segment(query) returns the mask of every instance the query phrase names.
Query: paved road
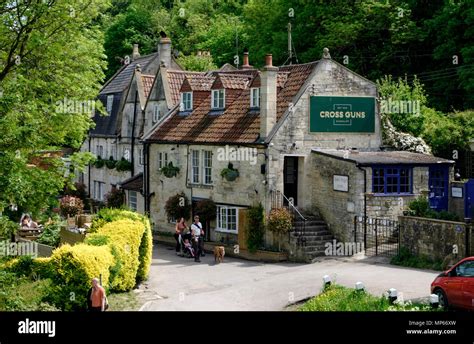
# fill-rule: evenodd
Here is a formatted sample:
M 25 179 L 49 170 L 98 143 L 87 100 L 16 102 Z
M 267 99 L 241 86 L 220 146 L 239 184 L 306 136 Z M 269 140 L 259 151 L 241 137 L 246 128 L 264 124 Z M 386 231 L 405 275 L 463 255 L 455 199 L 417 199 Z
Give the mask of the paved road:
M 267 311 L 282 310 L 291 303 L 316 295 L 320 292 L 322 285 L 322 275 L 329 274 L 338 284 L 353 287 L 357 281 L 362 281 L 369 292 L 375 295 L 381 295 L 392 286 L 403 293 L 405 299 L 423 298 L 429 295 L 429 287 L 438 272 L 394 267 L 375 259 L 347 258 L 324 258 L 312 264 L 276 263 L 260 263 L 226 257 L 224 263 L 215 265 L 212 255 L 201 258 L 202 263 L 196 263 L 192 260 L 176 256 L 173 250 L 165 246 L 155 245 L 149 281 L 141 286 L 139 292 L 141 300 L 146 303 L 140 309 L 144 311 L 198 310 L 203 311 L 222 311 L 226 310 L 245 311 Z

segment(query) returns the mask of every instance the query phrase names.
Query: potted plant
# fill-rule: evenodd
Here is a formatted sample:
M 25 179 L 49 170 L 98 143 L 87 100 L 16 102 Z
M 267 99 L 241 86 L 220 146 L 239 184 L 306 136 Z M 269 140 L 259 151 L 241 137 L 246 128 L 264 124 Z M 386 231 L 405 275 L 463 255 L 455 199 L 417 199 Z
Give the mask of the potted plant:
M 101 157 L 102 156 L 98 156 L 96 161 L 94 162 L 94 166 L 99 169 L 100 168 L 102 168 L 104 166 L 105 162 Z
M 174 177 L 179 173 L 180 169 L 179 167 L 175 167 L 172 162 L 169 162 L 168 165 L 165 166 L 160 169 L 160 171 L 165 177 L 170 178 Z
M 281 249 L 281 236 L 291 231 L 293 227 L 292 215 L 290 213 L 286 208 L 277 208 L 271 210 L 267 220 L 267 229 L 275 234 L 278 238 L 278 246 L 279 252 Z
M 232 163 L 229 163 L 227 168 L 224 168 L 221 172 L 221 177 L 225 178 L 228 181 L 235 181 L 236 178 L 239 177 L 239 172 L 236 168 L 235 170 Z
M 131 171 L 132 167 L 132 165 L 129 161 L 122 157 L 121 160 L 117 161 L 116 164 L 116 170 L 119 171 Z
M 108 169 L 114 169 L 116 167 L 117 161 L 114 160 L 112 156 L 111 155 L 109 159 L 105 161 L 105 164 Z
M 177 194 L 171 197 L 166 201 L 165 208 L 166 213 L 169 218 L 179 220 L 182 216 L 186 220 L 190 218 L 191 212 L 191 203 L 185 194 L 182 192 L 179 194 Z

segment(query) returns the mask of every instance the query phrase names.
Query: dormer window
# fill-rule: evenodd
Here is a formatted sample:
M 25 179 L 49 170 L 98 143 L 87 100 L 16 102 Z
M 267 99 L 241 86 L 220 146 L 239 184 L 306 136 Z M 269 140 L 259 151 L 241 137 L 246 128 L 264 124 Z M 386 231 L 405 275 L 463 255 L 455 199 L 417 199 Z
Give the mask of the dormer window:
M 253 108 L 259 108 L 260 106 L 260 88 L 251 88 L 250 91 L 250 107 Z
M 192 92 L 184 92 L 180 94 L 182 95 L 181 96 L 180 111 L 191 111 L 193 107 L 193 101 Z
M 113 105 L 114 95 L 108 95 L 107 97 L 106 110 L 108 114 L 111 114 L 112 109 Z
M 211 107 L 213 109 L 224 109 L 225 105 L 225 90 L 223 89 L 218 89 L 216 90 L 212 90 L 212 94 Z

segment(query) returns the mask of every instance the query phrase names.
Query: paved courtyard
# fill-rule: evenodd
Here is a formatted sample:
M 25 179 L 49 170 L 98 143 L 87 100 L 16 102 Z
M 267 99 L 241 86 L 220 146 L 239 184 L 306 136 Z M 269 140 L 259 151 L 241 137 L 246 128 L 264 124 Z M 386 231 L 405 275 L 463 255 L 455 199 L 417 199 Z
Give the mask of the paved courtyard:
M 173 250 L 169 247 L 155 244 L 149 281 L 140 287 L 140 298 L 144 303 L 140 310 L 147 311 L 182 311 L 186 310 L 207 311 L 275 311 L 282 310 L 290 304 L 318 294 L 322 286 L 322 276 L 328 273 L 338 284 L 353 287 L 357 281 L 362 281 L 373 295 L 381 295 L 387 290 L 393 287 L 402 292 L 405 299 L 423 298 L 429 295 L 429 287 L 438 272 L 395 267 L 387 264 L 379 259 L 333 258 L 324 258 L 312 264 L 278 263 L 261 263 L 226 257 L 224 263 L 215 265 L 213 256 L 209 254 L 202 258 L 200 263 L 196 263 L 191 259 L 176 256 Z

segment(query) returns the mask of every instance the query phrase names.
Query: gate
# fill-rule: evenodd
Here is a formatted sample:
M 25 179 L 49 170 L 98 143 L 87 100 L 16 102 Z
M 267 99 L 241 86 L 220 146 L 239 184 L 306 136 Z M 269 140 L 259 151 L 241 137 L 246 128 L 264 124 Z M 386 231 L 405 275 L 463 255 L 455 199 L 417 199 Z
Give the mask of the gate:
M 355 216 L 354 221 L 354 242 L 364 242 L 365 255 L 370 256 L 378 256 L 393 257 L 399 253 L 400 234 L 398 221 L 391 220 L 387 219 L 373 218 L 362 216 Z

